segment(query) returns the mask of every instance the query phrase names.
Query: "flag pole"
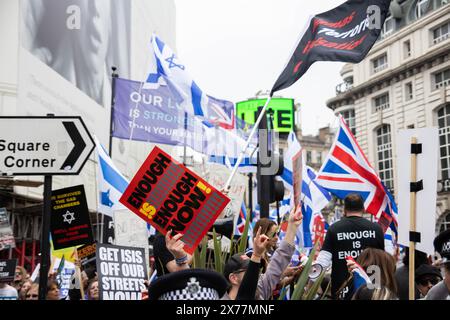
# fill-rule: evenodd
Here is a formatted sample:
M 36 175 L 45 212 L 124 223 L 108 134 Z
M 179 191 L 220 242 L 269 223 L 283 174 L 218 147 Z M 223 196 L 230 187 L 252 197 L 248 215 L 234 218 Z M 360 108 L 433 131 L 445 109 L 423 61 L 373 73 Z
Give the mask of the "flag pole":
M 110 126 L 109 147 L 109 155 L 112 160 L 112 148 L 113 128 L 113 117 L 115 101 L 115 92 L 116 80 L 119 76 L 116 72 L 117 68 L 114 66 L 110 69 L 112 69 L 112 73 L 111 75 L 112 79 L 111 86 L 111 103 L 110 122 Z
M 242 150 L 225 185 L 223 190 L 228 190 L 230 186 L 232 180 L 235 175 L 236 174 L 240 164 L 242 161 L 250 143 L 252 139 L 255 134 L 258 127 L 267 109 L 268 105 L 271 100 L 272 96 L 272 93 L 267 100 L 255 123 L 253 128 L 246 142 L 245 146 Z
M 184 115 L 184 139 L 183 156 L 183 165 L 185 165 L 186 167 L 187 149 L 187 130 L 188 124 L 187 113 L 185 110 Z
M 416 191 L 410 190 L 410 235 L 409 258 L 409 295 L 409 300 L 415 300 L 415 251 L 416 245 L 415 240 L 411 239 L 411 234 L 416 232 Z M 411 170 L 410 168 L 411 183 L 416 182 L 417 174 L 417 154 L 412 153 L 411 156 Z M 417 144 L 417 138 L 412 136 L 411 141 L 411 145 Z

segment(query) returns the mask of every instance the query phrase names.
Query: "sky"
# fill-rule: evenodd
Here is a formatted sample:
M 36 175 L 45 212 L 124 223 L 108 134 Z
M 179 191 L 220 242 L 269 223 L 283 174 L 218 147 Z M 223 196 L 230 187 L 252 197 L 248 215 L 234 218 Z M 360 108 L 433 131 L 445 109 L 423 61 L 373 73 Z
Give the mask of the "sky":
M 176 0 L 176 48 L 178 56 L 201 89 L 209 95 L 236 103 L 254 97 L 259 90 L 269 91 L 287 63 L 304 29 L 309 16 L 330 10 L 344 2 L 339 0 L 320 0 L 316 1 L 298 0 Z M 280 91 L 274 94 L 294 99 L 301 104 L 301 123 L 303 134 L 317 134 L 319 128 L 335 124 L 333 112 L 326 107 L 326 101 L 335 96 L 335 86 L 343 81 L 339 73 L 344 64 L 339 62 L 316 62 L 301 79 L 289 88 Z

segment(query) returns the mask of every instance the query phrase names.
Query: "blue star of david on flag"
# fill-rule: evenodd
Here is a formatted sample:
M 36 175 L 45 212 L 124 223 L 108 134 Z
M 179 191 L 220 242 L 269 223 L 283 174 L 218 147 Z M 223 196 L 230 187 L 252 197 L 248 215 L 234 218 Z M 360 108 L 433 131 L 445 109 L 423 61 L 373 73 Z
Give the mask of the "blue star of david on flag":
M 185 66 L 180 64 L 175 63 L 174 61 L 176 58 L 175 54 L 172 54 L 172 56 L 164 60 L 169 63 L 169 68 L 172 69 L 177 67 L 181 69 L 181 70 L 185 70 Z

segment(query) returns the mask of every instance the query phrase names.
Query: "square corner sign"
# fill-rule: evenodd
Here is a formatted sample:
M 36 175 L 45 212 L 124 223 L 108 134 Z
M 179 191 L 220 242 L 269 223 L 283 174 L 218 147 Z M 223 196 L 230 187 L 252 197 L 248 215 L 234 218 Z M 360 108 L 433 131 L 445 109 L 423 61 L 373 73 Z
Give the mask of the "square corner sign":
M 185 251 L 192 254 L 199 243 L 230 200 L 211 185 L 156 146 L 152 151 L 143 164 L 121 197 L 120 202 L 163 234 L 170 230 L 183 235 L 182 239 L 185 244 Z

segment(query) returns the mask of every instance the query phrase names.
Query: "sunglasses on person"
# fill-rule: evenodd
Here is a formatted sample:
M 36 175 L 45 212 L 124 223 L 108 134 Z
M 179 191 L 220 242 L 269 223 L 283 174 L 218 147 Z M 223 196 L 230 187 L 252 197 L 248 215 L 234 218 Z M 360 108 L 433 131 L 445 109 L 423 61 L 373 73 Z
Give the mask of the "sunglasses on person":
M 423 286 L 427 286 L 430 282 L 433 286 L 435 285 L 441 281 L 441 279 L 437 277 L 432 277 L 434 278 L 425 278 L 418 280 L 418 283 Z
M 36 298 L 38 297 L 38 294 L 28 294 L 27 293 L 26 298 L 31 298 L 29 297 Z

